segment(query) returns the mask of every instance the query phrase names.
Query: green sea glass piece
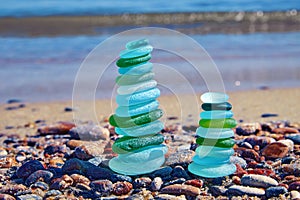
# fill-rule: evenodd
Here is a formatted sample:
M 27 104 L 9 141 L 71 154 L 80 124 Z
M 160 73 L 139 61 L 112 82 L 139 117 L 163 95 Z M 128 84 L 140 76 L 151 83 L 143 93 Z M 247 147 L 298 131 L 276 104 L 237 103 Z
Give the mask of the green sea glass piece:
M 201 107 L 202 107 L 202 109 L 206 111 L 219 110 L 230 110 L 232 109 L 232 105 L 231 104 L 227 102 L 222 102 L 224 103 L 203 103 Z
M 151 80 L 154 76 L 155 75 L 154 72 L 148 72 L 150 73 L 146 73 L 142 75 L 121 75 L 116 78 L 116 83 L 120 86 L 135 84 L 146 81 Z
M 236 127 L 237 123 L 235 119 L 231 118 L 227 118 L 225 119 L 202 119 L 199 121 L 199 125 L 202 127 L 207 128 L 232 128 Z
M 152 145 L 158 145 L 164 142 L 164 136 L 160 134 L 156 134 L 156 135 L 147 136 L 143 137 L 138 137 L 124 136 L 116 140 L 112 147 L 112 149 L 115 153 L 122 154 L 134 151 L 135 150 L 140 149 L 140 148 Z
M 145 124 L 156 120 L 163 116 L 163 112 L 161 109 L 157 109 L 152 111 L 151 112 L 139 115 L 130 117 L 122 117 L 118 116 L 115 114 L 110 116 L 109 121 L 109 122 L 112 126 L 124 128 L 136 126 Z
M 120 67 L 127 67 L 140 64 L 141 63 L 143 63 L 149 61 L 151 58 L 151 54 L 147 54 L 139 57 L 126 59 L 124 58 L 120 58 L 116 63 L 117 66 Z
M 212 139 L 200 137 L 196 139 L 196 143 L 200 145 L 207 146 L 212 146 L 226 148 L 230 148 L 234 146 L 235 142 L 235 140 L 230 138 L 220 139 Z

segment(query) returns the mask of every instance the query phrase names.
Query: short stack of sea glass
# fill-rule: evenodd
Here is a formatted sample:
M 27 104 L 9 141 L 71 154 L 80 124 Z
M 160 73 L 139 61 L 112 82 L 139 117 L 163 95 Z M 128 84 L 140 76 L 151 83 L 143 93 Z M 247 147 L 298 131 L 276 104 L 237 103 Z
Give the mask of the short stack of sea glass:
M 164 125 L 159 119 L 163 114 L 162 110 L 158 108 L 160 103 L 156 100 L 160 94 L 160 90 L 156 87 L 157 83 L 154 79 L 153 81 L 154 73 L 152 72 L 153 64 L 149 62 L 153 48 L 146 39 L 133 41 L 126 44 L 126 49 L 120 53 L 120 57 L 116 64 L 119 68 L 120 76 L 117 77 L 116 82 L 118 86 L 116 99 L 118 106 L 115 114 L 110 117 L 109 121 L 112 126 L 115 126 L 115 130 L 121 137 L 115 141 L 112 147 L 113 151 L 119 155 L 109 161 L 109 166 L 112 170 L 121 174 L 134 175 L 149 173 L 159 168 L 165 162 L 165 155 L 168 149 L 163 143 L 165 138 L 159 132 L 163 129 Z
M 236 166 L 230 162 L 230 157 L 234 152 L 233 147 L 235 143 L 234 138 L 233 140 L 234 133 L 232 129 L 238 124 L 233 118 L 233 114 L 231 110 L 232 106 L 231 104 L 227 102 L 229 98 L 225 93 L 210 92 L 204 93 L 201 97 L 202 102 L 203 100 L 202 109 L 205 111 L 200 113 L 200 119 L 199 123 L 200 127 L 196 131 L 197 137 L 196 142 L 200 146 L 196 149 L 196 153 L 193 158 L 193 162 L 188 166 L 189 171 L 194 174 L 200 176 L 209 178 L 213 178 L 220 177 L 232 174 L 236 171 Z

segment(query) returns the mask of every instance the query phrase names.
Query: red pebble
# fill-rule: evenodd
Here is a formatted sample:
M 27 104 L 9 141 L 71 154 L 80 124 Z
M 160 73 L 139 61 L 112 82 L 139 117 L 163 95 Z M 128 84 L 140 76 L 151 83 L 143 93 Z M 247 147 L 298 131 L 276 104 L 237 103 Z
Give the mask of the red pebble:
M 247 171 L 242 168 L 239 164 L 235 164 L 236 166 L 236 172 L 234 174 L 235 176 L 242 177 L 244 174 L 248 174 Z
M 186 185 L 190 185 L 200 188 L 203 186 L 203 181 L 199 179 L 191 179 L 193 180 L 189 180 L 185 182 Z

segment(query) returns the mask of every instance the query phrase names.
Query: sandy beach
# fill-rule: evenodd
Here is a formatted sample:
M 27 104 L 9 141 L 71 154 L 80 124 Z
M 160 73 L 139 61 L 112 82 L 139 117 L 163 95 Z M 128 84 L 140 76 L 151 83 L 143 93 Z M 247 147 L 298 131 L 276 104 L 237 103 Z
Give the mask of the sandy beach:
M 296 123 L 300 123 L 300 116 L 299 112 L 300 108 L 299 102 L 300 96 L 300 88 L 293 88 L 289 89 L 277 89 L 257 90 L 238 92 L 233 92 L 227 93 L 231 96 L 229 100 L 233 106 L 234 117 L 239 121 L 246 122 L 263 122 L 281 120 L 288 120 L 291 122 Z M 65 112 L 65 108 L 72 108 L 72 101 L 65 102 L 30 103 L 29 103 L 24 102 L 25 107 L 11 110 L 7 110 L 11 107 L 17 107 L 21 103 L 13 104 L 1 104 L 0 109 L 2 110 L 0 120 L 0 130 L 4 133 L 35 133 L 39 125 L 34 122 L 41 119 L 46 124 L 51 124 L 58 121 L 73 121 L 73 115 L 76 110 L 72 112 Z M 199 119 L 200 108 L 201 102 L 199 98 L 200 94 L 196 96 L 191 95 L 169 96 L 163 96 L 159 98 L 161 107 L 165 112 L 164 120 L 169 123 L 179 122 L 184 125 L 192 125 L 196 126 Z M 114 100 L 96 100 L 96 111 L 99 121 L 102 122 L 109 117 L 110 114 L 113 113 L 116 105 Z M 262 118 L 261 114 L 277 114 L 277 117 L 272 117 Z M 178 119 L 169 121 L 165 119 L 170 117 L 174 117 Z M 194 103 L 198 99 L 198 105 Z

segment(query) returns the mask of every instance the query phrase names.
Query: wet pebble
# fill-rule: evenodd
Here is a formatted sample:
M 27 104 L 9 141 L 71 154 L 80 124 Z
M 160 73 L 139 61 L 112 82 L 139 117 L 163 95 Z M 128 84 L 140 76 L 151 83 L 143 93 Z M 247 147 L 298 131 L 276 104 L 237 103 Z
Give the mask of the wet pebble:
M 155 177 L 151 183 L 150 188 L 152 191 L 159 191 L 163 183 L 162 179 L 159 177 Z
M 240 126 L 236 128 L 236 132 L 238 135 L 242 135 L 246 136 L 258 133 L 260 130 L 261 132 L 261 125 L 258 123 L 245 123 Z
M 113 188 L 112 193 L 118 196 L 124 195 L 129 193 L 132 189 L 133 188 L 131 183 L 125 181 L 123 182 L 118 182 L 114 184 L 113 183 Z
M 136 189 L 137 188 L 149 188 L 150 185 L 152 181 L 149 177 L 139 177 L 141 178 L 136 178 L 133 183 L 133 187 Z
M 294 190 L 290 192 L 290 199 L 293 200 L 299 200 L 300 199 L 300 195 L 299 191 Z
M 256 196 L 260 197 L 258 196 L 264 196 L 265 194 L 265 190 L 253 187 L 244 186 L 234 185 L 233 185 L 228 188 L 227 193 L 231 195 L 237 195 L 241 196 L 243 195 Z
M 17 200 L 42 200 L 43 198 L 42 197 L 35 194 L 28 194 L 24 195 L 21 195 L 17 197 Z
M 299 145 L 300 143 L 300 134 L 288 134 L 290 135 L 285 135 L 285 138 L 288 139 L 292 140 L 294 143 Z
M 258 187 L 267 188 L 273 186 L 277 186 L 278 184 L 278 182 L 274 179 L 267 176 L 261 175 L 251 174 L 249 175 L 244 175 L 241 179 L 241 181 L 242 185 L 249 186 Z
M 286 156 L 287 155 L 289 151 L 289 147 L 285 144 L 279 142 L 275 142 L 266 146 L 262 151 L 262 155 L 270 159 L 282 158 Z
M 266 189 L 266 197 L 269 198 L 273 197 L 277 197 L 281 194 L 284 194 L 288 192 L 288 190 L 284 187 L 281 186 L 277 187 L 270 187 Z
M 16 173 L 19 178 L 24 178 L 24 179 L 26 178 L 33 173 L 38 170 L 44 170 L 44 168 L 41 162 L 40 162 L 36 160 L 32 160 L 30 161 L 29 161 L 25 163 L 20 167 L 17 169 Z
M 63 135 L 68 134 L 69 130 L 71 130 L 74 126 L 75 128 L 75 124 L 70 122 L 58 122 L 58 123 L 51 125 L 44 126 L 39 128 L 38 131 L 39 134 L 44 136 L 49 135 Z
M 92 181 L 90 184 L 91 188 L 95 189 L 94 190 L 106 195 L 110 194 L 112 192 L 113 188 L 113 183 L 109 180 L 95 180 L 97 181 Z
M 109 139 L 109 136 L 110 134 L 108 129 L 104 128 L 94 124 L 89 124 L 85 125 L 82 125 L 72 128 L 69 133 L 72 139 L 78 139 L 86 141 L 105 140 Z
M 183 194 L 185 195 L 192 196 L 196 196 L 200 194 L 200 189 L 196 187 L 189 185 L 173 184 L 175 185 L 170 185 L 163 188 L 162 188 L 160 192 L 163 193 L 179 195 Z
M 26 179 L 25 184 L 28 186 L 32 184 L 33 183 L 34 183 L 39 180 L 46 181 L 44 182 L 49 183 L 51 180 L 53 176 L 53 173 L 49 171 L 45 170 L 38 170 L 33 173 Z
M 14 200 L 16 199 L 12 196 L 8 194 L 0 194 L 0 199 L 3 200 Z
M 30 186 L 31 188 L 36 189 L 34 188 L 39 188 L 43 190 L 48 190 L 49 188 L 48 184 L 47 184 L 44 182 L 39 181 L 37 182 L 36 182 Z
M 230 162 L 234 164 L 239 164 L 242 168 L 246 168 L 247 164 L 247 162 L 241 157 L 235 156 L 231 156 L 230 158 Z
M 171 175 L 172 177 L 177 178 L 181 178 L 188 179 L 190 178 L 188 174 L 183 167 L 178 165 L 179 166 L 176 166 L 174 167 L 172 172 Z

